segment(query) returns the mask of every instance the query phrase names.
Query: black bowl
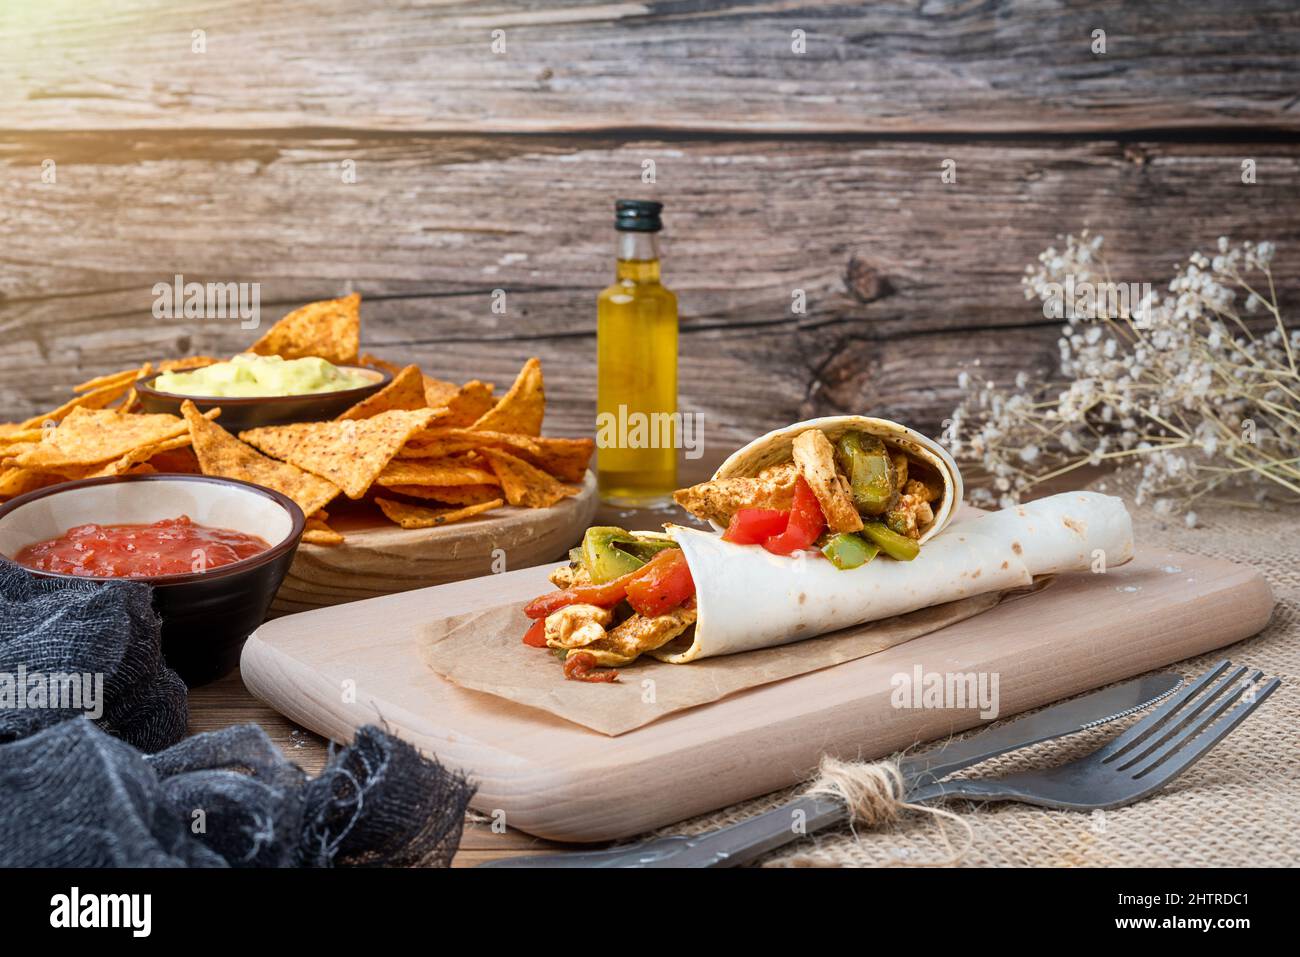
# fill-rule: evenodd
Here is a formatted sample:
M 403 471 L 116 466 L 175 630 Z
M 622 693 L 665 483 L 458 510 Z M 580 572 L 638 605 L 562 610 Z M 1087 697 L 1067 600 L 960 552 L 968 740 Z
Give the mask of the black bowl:
M 244 641 L 260 625 L 293 560 L 306 521 L 300 508 L 284 494 L 242 481 L 187 474 L 149 474 L 75 481 L 39 489 L 0 506 L 0 560 L 10 561 L 23 546 L 62 535 L 69 528 L 84 524 L 148 523 L 185 514 L 197 523 L 232 529 L 264 538 L 272 547 L 257 555 L 203 572 L 134 578 L 153 587 L 154 606 L 162 619 L 163 656 L 190 687 L 219 679 L 237 666 Z M 106 581 L 110 580 L 26 569 L 38 577 Z
M 392 373 L 360 366 L 338 366 L 343 370 L 363 375 L 374 380 L 372 384 L 351 389 L 329 392 L 294 395 L 257 397 L 214 397 L 192 396 L 163 392 L 152 387 L 160 373 L 139 381 L 135 386 L 141 405 L 146 412 L 179 415 L 182 403 L 188 399 L 202 412 L 218 407 L 222 410 L 218 422 L 225 429 L 233 434 L 253 428 L 333 419 L 355 404 L 379 391 L 392 381 Z

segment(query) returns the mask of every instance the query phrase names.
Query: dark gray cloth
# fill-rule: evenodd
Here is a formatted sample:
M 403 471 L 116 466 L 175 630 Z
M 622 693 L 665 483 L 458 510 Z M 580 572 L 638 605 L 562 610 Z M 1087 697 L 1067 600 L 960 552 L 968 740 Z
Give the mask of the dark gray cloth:
M 149 757 L 101 731 L 85 717 L 63 721 L 28 737 L 0 746 L 0 866 L 130 867 L 447 866 L 459 843 L 465 808 L 475 789 L 464 778 L 421 756 L 413 747 L 372 726 L 360 729 L 353 744 L 337 751 L 323 774 L 311 779 L 284 757 L 259 726 L 242 725 L 192 737 Z
M 311 779 L 284 757 L 259 726 L 243 725 L 183 739 L 188 717 L 185 685 L 163 661 L 148 587 L 141 584 L 42 580 L 0 561 L 0 678 L 5 674 L 101 673 L 104 677 L 104 710 L 98 722 L 70 707 L 0 707 L 0 866 L 189 866 L 212 867 L 447 866 L 458 845 L 473 784 L 374 726 L 359 729 L 352 745 L 335 751 L 322 775 Z
M 98 723 L 104 730 L 145 751 L 156 751 L 183 738 L 188 724 L 187 689 L 178 675 L 165 664 L 161 650 L 160 623 L 153 609 L 150 588 L 142 583 L 125 581 L 104 582 L 40 578 L 11 563 L 0 561 L 0 674 L 14 681 L 20 676 L 89 675 L 103 677 L 103 714 Z M 0 702 L 0 741 L 14 740 L 84 713 L 81 709 L 48 707 L 16 707 Z

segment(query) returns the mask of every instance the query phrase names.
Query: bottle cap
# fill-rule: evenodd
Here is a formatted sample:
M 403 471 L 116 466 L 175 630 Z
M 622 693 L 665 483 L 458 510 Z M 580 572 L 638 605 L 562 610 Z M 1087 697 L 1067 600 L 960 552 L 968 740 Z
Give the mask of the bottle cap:
M 664 204 L 654 201 L 626 199 L 618 199 L 615 204 L 616 213 L 615 226 L 617 231 L 651 232 L 661 231 L 663 227 L 660 214 Z

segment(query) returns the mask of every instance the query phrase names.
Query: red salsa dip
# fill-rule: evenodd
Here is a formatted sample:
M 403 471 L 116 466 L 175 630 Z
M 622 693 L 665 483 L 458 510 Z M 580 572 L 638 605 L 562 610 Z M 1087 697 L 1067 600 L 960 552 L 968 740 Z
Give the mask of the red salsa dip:
M 271 546 L 261 538 L 229 529 L 200 525 L 184 515 L 150 524 L 82 525 L 71 528 L 59 537 L 25 546 L 14 558 L 18 563 L 35 570 L 86 577 L 109 578 L 134 578 L 202 572 L 233 563 L 268 550 Z

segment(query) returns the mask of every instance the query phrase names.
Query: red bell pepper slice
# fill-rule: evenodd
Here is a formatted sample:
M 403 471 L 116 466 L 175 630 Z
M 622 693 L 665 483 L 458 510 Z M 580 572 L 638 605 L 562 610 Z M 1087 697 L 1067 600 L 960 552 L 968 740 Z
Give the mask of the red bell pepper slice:
M 668 549 L 660 553 L 637 573 L 636 577 L 626 586 L 627 600 L 634 610 L 645 617 L 656 617 L 680 606 L 695 594 L 695 587 L 687 561 L 680 549 Z
M 789 520 L 785 531 L 767 538 L 763 543 L 763 547 L 770 552 L 779 555 L 788 555 L 811 546 L 826 527 L 825 517 L 815 496 L 807 482 L 800 476 L 797 480 Z
M 523 644 L 533 647 L 540 648 L 548 648 L 545 636 L 545 619 L 541 618 L 534 621 L 523 637 Z
M 643 567 L 611 581 L 597 585 L 582 585 L 547 593 L 535 599 L 523 608 L 527 618 L 542 619 L 563 607 L 573 604 L 590 604 L 605 608 L 610 608 L 616 605 L 626 597 L 626 588 L 630 580 L 647 566 Z
M 672 548 L 661 551 L 645 565 L 612 581 L 597 585 L 582 585 L 548 593 L 530 602 L 524 609 L 525 616 L 535 619 L 543 618 L 562 608 L 572 604 L 590 604 L 605 608 L 612 608 L 627 597 L 628 586 L 640 576 L 654 574 L 664 561 L 673 559 L 674 555 L 680 555 L 680 549 Z
M 789 510 L 782 510 L 759 508 L 742 508 L 733 514 L 726 531 L 722 537 L 726 541 L 738 544 L 760 544 L 770 537 L 784 532 L 788 524 L 790 514 Z
M 596 658 L 588 652 L 581 652 L 566 658 L 564 665 L 564 674 L 566 679 L 595 683 L 604 682 L 617 682 L 619 678 L 618 672 L 614 670 L 591 671 L 597 666 Z

